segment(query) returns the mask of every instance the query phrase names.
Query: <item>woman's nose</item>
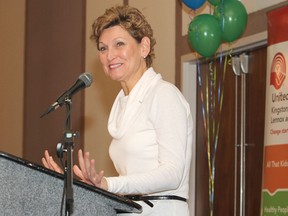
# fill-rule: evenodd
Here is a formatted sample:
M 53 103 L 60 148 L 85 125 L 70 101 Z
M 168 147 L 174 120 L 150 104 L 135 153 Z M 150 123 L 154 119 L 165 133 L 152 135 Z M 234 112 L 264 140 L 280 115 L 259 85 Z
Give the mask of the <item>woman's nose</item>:
M 110 48 L 111 49 L 107 50 L 107 59 L 110 61 L 114 59 L 116 55 L 116 54 L 115 50 Z

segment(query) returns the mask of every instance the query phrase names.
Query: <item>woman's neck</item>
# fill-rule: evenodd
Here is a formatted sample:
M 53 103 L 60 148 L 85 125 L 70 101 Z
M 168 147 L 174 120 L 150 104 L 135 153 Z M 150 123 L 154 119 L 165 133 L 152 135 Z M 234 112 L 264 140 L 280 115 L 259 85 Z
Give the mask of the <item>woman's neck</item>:
M 124 93 L 126 96 L 129 95 L 132 90 L 137 83 L 141 78 L 145 72 L 146 70 L 147 72 L 147 68 L 145 66 L 145 68 L 140 71 L 141 72 L 135 73 L 135 74 L 132 78 L 126 81 L 121 82 L 122 90 L 123 88 Z

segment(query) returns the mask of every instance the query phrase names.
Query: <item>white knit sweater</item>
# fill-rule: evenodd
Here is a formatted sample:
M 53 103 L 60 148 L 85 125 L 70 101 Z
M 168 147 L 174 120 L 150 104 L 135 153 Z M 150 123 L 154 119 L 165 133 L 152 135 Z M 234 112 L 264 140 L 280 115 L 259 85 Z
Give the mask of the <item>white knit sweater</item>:
M 114 193 L 121 194 L 176 195 L 188 198 L 189 188 L 189 176 L 192 146 L 192 120 L 189 105 L 179 90 L 173 85 L 163 80 L 160 74 L 156 74 L 153 68 L 149 68 L 134 87 L 128 96 L 125 96 L 123 90 L 121 90 L 115 100 L 109 117 L 108 128 L 109 132 L 113 139 L 109 149 L 110 156 L 114 164 L 119 176 L 106 178 L 108 183 L 108 190 Z

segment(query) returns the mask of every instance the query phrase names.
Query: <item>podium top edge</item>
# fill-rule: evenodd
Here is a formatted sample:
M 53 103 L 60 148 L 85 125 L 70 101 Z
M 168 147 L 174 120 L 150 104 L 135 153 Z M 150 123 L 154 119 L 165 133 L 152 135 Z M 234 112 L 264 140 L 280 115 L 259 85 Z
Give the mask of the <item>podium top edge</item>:
M 108 198 L 118 202 L 124 203 L 129 206 L 133 208 L 134 208 L 136 214 L 137 213 L 142 212 L 142 206 L 135 202 L 127 198 L 126 197 L 111 193 L 105 190 L 85 183 L 76 179 L 73 179 L 73 184 L 83 188 L 102 195 Z M 22 158 L 16 156 L 0 150 L 0 158 L 4 158 L 5 159 L 19 164 L 24 166 L 35 170 L 49 175 L 64 180 L 64 175 L 51 170 L 37 164 L 31 162 Z

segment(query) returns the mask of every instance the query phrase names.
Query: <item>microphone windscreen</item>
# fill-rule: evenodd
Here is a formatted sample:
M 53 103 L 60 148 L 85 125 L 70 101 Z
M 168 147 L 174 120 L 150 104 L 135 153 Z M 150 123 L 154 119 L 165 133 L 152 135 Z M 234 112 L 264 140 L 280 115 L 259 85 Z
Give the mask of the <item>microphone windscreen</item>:
M 92 83 L 93 82 L 93 78 L 91 74 L 89 73 L 84 73 L 80 75 L 79 78 L 79 79 L 83 81 L 85 85 L 85 87 L 89 87 Z

